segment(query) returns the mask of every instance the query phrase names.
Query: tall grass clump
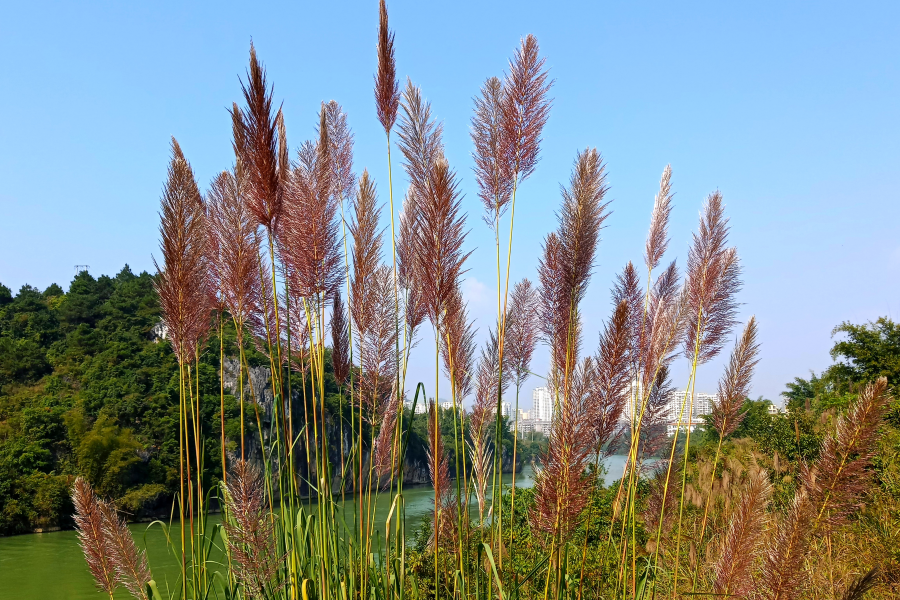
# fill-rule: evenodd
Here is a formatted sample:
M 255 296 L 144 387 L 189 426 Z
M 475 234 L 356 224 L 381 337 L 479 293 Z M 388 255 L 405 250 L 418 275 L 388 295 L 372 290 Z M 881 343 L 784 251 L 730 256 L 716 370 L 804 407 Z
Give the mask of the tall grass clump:
M 835 534 L 866 499 L 871 453 L 889 398 L 884 379 L 870 384 L 825 440 L 816 461 L 803 467 L 789 502 L 776 503 L 771 470 L 725 453 L 741 420 L 759 350 L 756 319 L 749 318 L 725 369 L 711 419 L 716 444 L 712 461 L 696 454 L 695 390 L 699 370 L 722 352 L 737 326 L 741 269 L 720 191 L 708 196 L 687 253 L 685 272 L 666 257 L 674 193 L 671 167 L 665 167 L 651 211 L 642 269 L 629 262 L 612 284 L 612 308 L 594 345 L 585 331 L 586 298 L 599 258 L 602 231 L 611 216 L 606 165 L 595 147 L 577 151 L 557 212 L 557 226 L 544 239 L 535 280 L 510 281 L 517 204 L 536 202 L 524 183 L 538 171 L 553 82 L 534 35 L 523 37 L 504 73 L 487 79 L 475 98 L 471 127 L 475 190 L 495 242 L 497 313 L 480 350 L 462 286 L 471 256 L 463 192 L 467 183 L 445 154 L 442 125 L 422 91 L 409 78 L 401 88 L 386 3 L 380 0 L 374 106 L 387 143 L 387 200 L 368 169 L 356 174 L 349 117 L 335 100 L 321 103 L 309 140 L 291 146 L 274 88 L 254 47 L 231 115 L 234 161 L 202 194 L 182 149 L 175 140 L 160 208 L 161 256 L 157 285 L 167 336 L 178 363 L 179 487 L 170 521 L 162 525 L 179 565 L 179 581 L 158 586 L 117 510 L 78 479 L 73 490 L 79 538 L 98 588 L 111 598 L 120 584 L 136 597 L 372 600 L 440 598 L 675 598 L 700 595 L 781 599 L 804 597 L 812 539 Z M 549 444 L 536 461 L 534 489 L 517 489 L 519 393 L 530 376 L 544 377 L 553 397 Z M 205 439 L 196 366 L 214 327 L 219 335 L 221 431 L 218 441 Z M 411 447 L 418 444 L 433 491 L 433 509 L 420 544 L 405 518 Z M 235 331 L 240 439 L 225 439 L 225 327 Z M 671 366 L 679 357 L 688 363 L 685 399 L 670 415 Z M 433 361 L 434 381 L 409 383 L 406 377 L 413 349 Z M 625 454 L 625 468 L 610 487 L 601 483 L 606 456 Z M 401 210 L 395 212 L 392 149 L 406 178 Z M 550 354 L 548 373 L 532 374 L 532 360 L 539 340 Z M 847 591 L 858 598 L 878 583 L 876 574 L 860 577 Z M 207 478 L 207 445 L 224 468 L 221 482 Z M 509 420 L 501 414 L 505 395 L 515 394 L 515 413 Z M 440 393 L 450 395 L 451 411 L 439 407 Z M 221 510 L 221 524 L 211 525 L 210 508 Z M 380 520 L 375 506 L 387 501 L 388 517 Z M 502 484 L 504 470 L 514 472 L 511 485 Z

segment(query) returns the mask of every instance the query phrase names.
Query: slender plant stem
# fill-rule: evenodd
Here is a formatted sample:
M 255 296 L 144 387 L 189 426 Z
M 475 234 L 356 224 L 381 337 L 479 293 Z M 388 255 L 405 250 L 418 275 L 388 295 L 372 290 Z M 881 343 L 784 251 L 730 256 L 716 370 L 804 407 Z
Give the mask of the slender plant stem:
M 187 598 L 187 574 L 185 549 L 186 545 L 185 536 L 185 515 L 184 504 L 186 499 L 185 492 L 184 436 L 185 424 L 184 395 L 184 365 L 183 361 L 179 359 L 179 447 L 180 481 L 179 522 L 180 522 L 182 581 L 182 597 Z
M 676 538 L 675 569 L 673 573 L 673 600 L 677 599 L 678 577 L 678 571 L 680 563 L 680 546 L 682 534 L 682 527 L 687 474 L 687 468 L 689 452 L 690 439 L 692 430 L 693 418 L 693 411 L 696 377 L 692 375 L 692 379 L 690 387 L 690 402 L 688 414 L 688 425 L 687 429 L 682 470 L 682 486 L 679 504 L 679 509 L 678 532 Z M 692 371 L 696 371 L 699 352 L 699 332 L 698 339 L 695 348 L 694 358 L 692 366 Z
M 698 550 L 702 547 L 708 520 L 709 509 L 711 504 L 713 483 L 716 477 L 716 470 L 722 447 L 724 437 L 720 433 L 714 459 L 706 499 L 700 534 L 698 538 Z M 696 593 L 697 581 L 697 577 L 699 570 L 700 561 L 698 559 L 692 578 L 692 593 Z M 727 423 L 727 416 L 722 426 L 724 427 Z
M 221 311 L 218 311 L 218 328 L 220 347 L 219 365 L 220 383 L 220 421 L 221 443 L 222 475 L 222 481 L 226 483 L 227 479 L 226 449 L 225 444 L 225 428 L 224 405 L 224 355 L 223 324 L 223 316 Z

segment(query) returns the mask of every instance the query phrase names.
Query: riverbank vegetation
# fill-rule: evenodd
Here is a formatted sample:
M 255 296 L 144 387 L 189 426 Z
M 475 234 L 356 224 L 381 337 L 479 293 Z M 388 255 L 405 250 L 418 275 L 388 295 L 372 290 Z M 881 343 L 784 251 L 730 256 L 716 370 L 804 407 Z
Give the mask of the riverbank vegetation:
M 178 367 L 169 343 L 161 337 L 159 304 L 151 274 L 134 274 L 126 265 L 117 275 L 94 277 L 83 271 L 76 275 L 66 291 L 55 283 L 42 291 L 26 285 L 15 293 L 0 284 L 0 536 L 73 526 L 69 490 L 76 475 L 84 476 L 103 497 L 110 498 L 133 520 L 168 515 L 178 484 Z M 211 460 L 218 455 L 221 427 L 218 353 L 206 353 L 200 357 L 201 422 L 208 441 L 208 483 L 212 485 L 221 480 L 221 464 Z M 229 386 L 224 394 L 226 438 L 232 450 L 241 436 L 238 402 Z M 414 463 L 425 465 L 426 422 L 423 415 L 416 415 L 408 453 Z M 223 338 L 226 359 L 235 360 L 238 355 L 233 323 L 224 323 Z M 338 385 L 330 378 L 326 380 L 327 414 L 339 415 Z M 248 342 L 243 349 L 251 367 L 264 370 L 268 361 Z M 531 463 L 540 446 L 526 442 L 520 447 L 520 464 Z M 512 434 L 508 421 L 503 424 L 504 445 L 511 454 Z M 441 427 L 449 439 L 453 418 L 444 410 Z M 218 347 L 218 334 L 214 332 L 209 345 Z M 349 398 L 343 398 L 343 408 L 349 412 Z M 255 431 L 248 427 L 247 434 L 255 439 Z
M 499 598 L 679 598 L 709 595 L 774 599 L 890 597 L 897 582 L 897 406 L 889 388 L 896 383 L 896 327 L 889 321 L 839 327 L 834 366 L 821 376 L 790 383 L 786 413 L 771 414 L 767 403 L 747 401 L 760 351 L 755 318 L 738 323 L 741 265 L 719 190 L 707 197 L 683 267 L 667 258 L 673 194 L 672 170 L 665 168 L 653 203 L 642 267 L 628 263 L 613 283 L 610 315 L 594 341 L 583 332 L 582 315 L 609 209 L 605 166 L 596 148 L 579 150 L 561 194 L 557 227 L 546 234 L 535 280 L 509 281 L 516 205 L 532 201 L 526 189 L 538 168 L 553 84 L 534 36 L 523 37 L 502 77 L 488 78 L 475 98 L 471 127 L 476 192 L 495 241 L 489 259 L 497 264 L 497 316 L 479 350 L 461 286 L 470 258 L 460 176 L 444 155 L 443 128 L 423 94 L 409 79 L 401 92 L 386 5 L 381 1 L 374 111 L 385 133 L 388 182 L 355 168 L 349 117 L 335 100 L 322 104 L 309 141 L 291 145 L 274 90 L 253 47 L 231 122 L 234 162 L 201 192 L 183 148 L 174 139 L 160 210 L 161 248 L 157 276 L 120 274 L 122 281 L 75 279 L 107 303 L 130 284 L 137 298 L 158 297 L 135 327 L 144 336 L 129 355 L 121 313 L 96 310 L 91 323 L 65 317 L 69 298 L 27 289 L 4 303 L 35 306 L 35 332 L 57 311 L 65 337 L 6 336 L 4 356 L 27 357 L 22 366 L 9 362 L 10 426 L 41 435 L 56 422 L 79 476 L 72 489 L 81 546 L 99 588 L 110 596 L 121 584 L 136 598 Z M 555 404 L 549 439 L 537 456 L 534 488 L 504 487 L 500 474 L 534 452 L 501 415 L 503 398 L 519 399 L 539 341 L 551 354 L 546 380 Z M 122 523 L 122 512 L 156 492 L 172 494 L 171 519 L 159 523 L 182 570 L 177 582 L 159 582 Z M 697 373 L 723 352 L 730 355 L 706 427 L 691 429 Z M 411 536 L 407 529 L 403 486 L 419 464 L 434 492 L 432 517 Z M 687 393 L 674 418 L 685 437 L 668 436 L 671 364 L 678 359 L 688 363 Z M 407 363 L 413 351 L 434 359 L 434 381 L 408 382 Z M 627 456 L 625 470 L 606 488 L 597 474 L 613 451 Z M 64 474 L 38 471 L 62 515 Z M 59 390 L 69 404 L 35 406 L 46 390 Z M 374 504 L 383 495 L 392 505 L 385 523 L 375 520 Z M 394 174 L 398 162 L 409 186 L 395 198 Z M 162 428 L 155 448 L 136 430 Z M 66 355 L 82 366 L 53 377 Z M 121 394 L 110 385 L 85 391 L 119 373 Z M 4 444 L 28 444 L 28 437 L 6 434 Z M 222 507 L 222 525 L 209 522 L 209 510 Z M 143 352 L 159 371 L 137 369 Z M 5 461 L 25 457 L 11 445 Z M 435 400 L 446 397 L 452 408 L 443 411 Z M 131 472 L 148 477 L 131 487 Z M 14 315 L 10 327 L 30 325 Z

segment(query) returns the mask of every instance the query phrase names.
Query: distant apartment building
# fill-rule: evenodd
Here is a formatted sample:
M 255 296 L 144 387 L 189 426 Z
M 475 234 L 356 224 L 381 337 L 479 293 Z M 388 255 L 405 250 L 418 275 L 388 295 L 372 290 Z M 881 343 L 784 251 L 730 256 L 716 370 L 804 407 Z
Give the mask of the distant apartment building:
M 415 404 L 415 414 L 423 414 L 427 413 L 427 403 L 420 401 Z M 411 411 L 413 407 L 413 401 L 405 401 L 405 407 Z
M 534 421 L 534 433 L 540 433 L 548 437 L 552 436 L 551 435 L 551 421 Z
M 549 436 L 550 432 L 553 414 L 553 398 L 548 387 L 538 387 L 533 390 L 532 399 L 532 409 L 528 411 L 520 409 L 518 413 L 518 430 L 521 437 L 528 437 L 535 433 L 540 433 Z M 507 403 L 503 404 L 504 416 L 509 416 L 513 411 Z
M 511 417 L 511 404 L 508 402 L 503 402 L 501 405 L 501 413 L 503 417 L 507 417 L 507 418 Z
M 530 419 L 526 421 L 520 421 L 518 424 L 518 431 L 521 438 L 531 437 L 533 433 L 539 433 L 549 437 L 551 429 L 551 422 Z
M 689 430 L 692 432 L 699 426 L 703 425 L 703 416 L 711 413 L 713 405 L 717 400 L 717 394 L 695 393 L 693 399 L 693 410 L 691 410 L 691 399 L 687 390 L 672 391 L 668 396 L 667 411 L 667 434 L 674 435 L 678 430 L 685 431 Z
M 537 421 L 552 421 L 553 411 L 553 399 L 549 388 L 545 387 L 539 387 L 534 389 L 532 398 L 533 402 L 533 407 L 531 417 Z
M 534 421 L 530 419 L 525 419 L 519 421 L 516 426 L 519 437 L 524 438 L 530 437 L 534 430 Z
M 439 404 L 442 410 L 452 410 L 454 405 L 453 400 L 441 400 Z M 457 410 L 462 410 L 462 406 L 457 402 Z
M 701 416 L 711 414 L 714 403 L 717 401 L 717 394 L 696 394 L 694 400 L 694 415 L 698 417 Z

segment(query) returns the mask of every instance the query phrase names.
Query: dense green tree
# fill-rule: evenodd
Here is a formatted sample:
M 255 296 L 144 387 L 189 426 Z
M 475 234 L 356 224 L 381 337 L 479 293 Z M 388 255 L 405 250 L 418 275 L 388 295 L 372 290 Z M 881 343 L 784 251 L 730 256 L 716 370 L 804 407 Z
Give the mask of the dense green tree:
M 786 413 L 770 413 L 771 402 L 762 398 L 755 400 L 746 400 L 743 407 L 744 419 L 731 437 L 735 439 L 742 438 L 752 438 L 764 453 L 772 455 L 776 452 L 782 457 L 792 461 L 813 459 L 817 455 L 821 440 L 821 434 L 814 415 L 803 410 L 792 410 Z
M 830 409 L 842 410 L 847 407 L 856 395 L 859 386 L 883 376 L 887 377 L 890 385 L 895 385 L 900 379 L 900 326 L 889 319 L 882 317 L 873 322 L 858 325 L 844 322 L 833 330 L 832 335 L 844 334 L 842 338 L 836 341 L 829 354 L 836 361 L 819 376 L 812 372 L 809 379 L 795 378 L 793 382 L 787 384 L 787 390 L 782 393 L 788 411 L 812 411 L 819 414 Z
M 1 284 L 0 285 L 0 307 L 1 307 L 12 302 L 13 297 L 9 288 Z
M 168 343 L 159 343 L 151 333 L 160 317 L 152 276 L 146 273 L 135 275 L 127 266 L 114 277 L 94 277 L 84 271 L 76 275 L 67 292 L 55 283 L 42 291 L 26 285 L 14 296 L 0 286 L 0 533 L 13 533 L 37 527 L 65 525 L 70 509 L 67 490 L 74 475 L 84 474 L 105 496 L 127 502 L 130 511 L 137 512 L 176 488 L 178 454 L 177 367 Z M 205 435 L 218 439 L 219 408 L 218 353 L 204 357 L 199 369 Z
M 75 276 L 67 291 L 54 284 L 42 291 L 25 285 L 14 295 L 0 284 L 0 534 L 28 531 L 36 527 L 66 526 L 71 509 L 67 490 L 76 474 L 85 476 L 104 497 L 112 498 L 131 514 L 144 515 L 157 509 L 165 512 L 179 481 L 179 379 L 177 363 L 168 342 L 158 339 L 153 332 L 161 317 L 151 274 L 134 274 L 127 265 L 117 275 L 94 277 L 84 271 Z M 215 325 L 198 364 L 191 367 L 192 389 L 200 393 L 199 424 L 203 439 L 206 486 L 208 490 L 221 477 L 220 442 L 221 435 L 218 325 Z M 342 413 L 346 421 L 350 416 L 347 389 L 341 396 L 331 373 L 330 354 L 326 352 L 326 410 L 333 425 Z M 226 436 L 233 451 L 240 436 L 239 403 L 232 395 L 224 395 Z M 303 428 L 303 387 L 309 397 L 311 381 L 294 372 L 288 381 L 294 397 L 295 432 Z M 410 439 L 410 453 L 424 465 L 424 419 L 419 416 Z M 236 337 L 232 323 L 225 317 L 222 341 L 227 357 L 237 356 Z M 269 367 L 270 361 L 249 343 L 244 352 L 251 367 Z M 246 436 L 254 440 L 258 429 L 251 409 L 246 422 Z M 510 433 L 504 427 L 504 447 L 511 443 Z
M 900 382 L 900 326 L 888 318 L 882 317 L 873 322 L 857 325 L 845 322 L 834 329 L 832 335 L 843 334 L 847 337 L 836 342 L 831 350 L 831 357 L 838 362 L 827 369 L 823 377 L 833 384 L 838 390 L 845 390 L 858 384 L 872 381 L 884 375 L 892 386 Z

